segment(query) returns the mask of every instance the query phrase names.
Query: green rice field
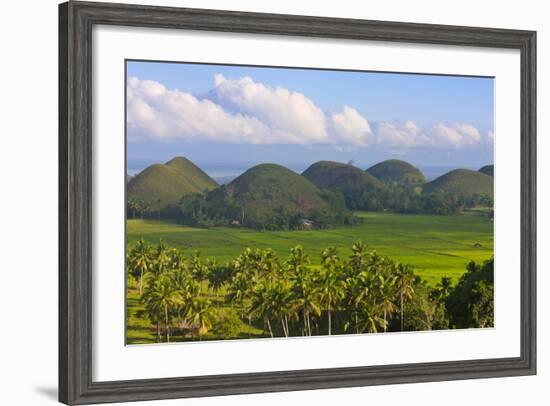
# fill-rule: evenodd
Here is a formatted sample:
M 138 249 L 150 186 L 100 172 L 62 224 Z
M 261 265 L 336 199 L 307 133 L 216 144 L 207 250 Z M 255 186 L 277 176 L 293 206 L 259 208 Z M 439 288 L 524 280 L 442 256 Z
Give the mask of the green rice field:
M 258 231 L 241 228 L 216 228 L 208 229 L 192 228 L 169 222 L 150 220 L 127 220 L 127 239 L 130 244 L 143 237 L 148 243 L 157 244 L 161 238 L 170 245 L 181 248 L 190 254 L 198 249 L 204 257 L 212 256 L 222 262 L 233 259 L 245 248 L 272 248 L 281 260 L 286 257 L 291 247 L 302 245 L 310 256 L 313 264 L 319 264 L 321 250 L 330 245 L 335 245 L 343 257 L 350 254 L 349 250 L 355 240 L 361 240 L 381 254 L 411 265 L 415 268 L 415 273 L 427 281 L 430 285 L 434 285 L 444 276 L 450 276 L 455 283 L 465 270 L 466 264 L 470 261 L 482 262 L 493 255 L 493 222 L 481 211 L 473 211 L 462 214 L 444 216 L 428 215 L 410 215 L 374 212 L 360 212 L 355 214 L 363 218 L 363 224 L 347 227 L 325 230 L 281 231 Z

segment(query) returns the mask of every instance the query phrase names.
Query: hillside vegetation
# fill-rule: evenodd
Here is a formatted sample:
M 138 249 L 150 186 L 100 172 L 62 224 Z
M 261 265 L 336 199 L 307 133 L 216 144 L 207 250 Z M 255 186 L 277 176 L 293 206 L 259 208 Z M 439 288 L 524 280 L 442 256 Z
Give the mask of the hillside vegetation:
M 190 194 L 214 189 L 217 185 L 215 181 L 190 161 L 185 158 L 177 157 L 164 164 L 155 164 L 148 167 L 134 177 L 130 179 L 127 189 L 128 195 L 128 200 L 140 201 L 151 206 L 155 209 L 164 208 L 168 206 L 174 206 L 178 203 L 182 196 Z
M 480 172 L 466 169 L 457 169 L 449 172 L 424 185 L 423 190 L 424 193 L 440 192 L 449 193 L 461 196 L 468 197 L 475 195 L 482 195 L 493 196 L 493 178 L 490 176 Z
M 478 170 L 456 169 L 428 183 L 424 183 L 425 177 L 418 169 L 406 162 L 398 160 L 387 160 L 373 166 L 366 171 L 349 164 L 330 161 L 320 161 L 313 164 L 301 174 L 276 164 L 261 164 L 251 168 L 230 182 L 220 186 L 197 166 L 187 159 L 179 157 L 162 164 L 151 165 L 128 182 L 127 218 L 149 217 L 177 219 L 187 225 L 203 227 L 222 226 L 235 226 L 269 230 L 284 230 L 318 228 L 355 224 L 361 221 L 351 213 L 358 210 L 419 214 L 454 214 L 476 207 L 493 208 L 493 177 L 481 172 L 489 172 L 494 166 L 489 165 Z
M 302 225 L 304 220 L 310 220 L 319 225 L 336 223 L 340 224 L 352 215 L 345 210 L 343 202 L 339 201 L 336 196 L 320 190 L 306 178 L 284 167 L 274 164 L 261 164 L 250 169 L 227 185 L 222 186 L 204 196 L 202 203 L 200 196 L 189 197 L 182 202 L 184 214 L 188 221 L 192 220 L 196 221 L 202 218 L 207 223 L 222 225 L 229 223 L 257 228 L 277 229 L 282 228 L 298 228 Z
M 366 172 L 384 183 L 403 185 L 417 185 L 425 183 L 426 179 L 423 173 L 419 169 L 407 162 L 395 159 L 390 159 L 374 165 L 367 169 Z
M 347 207 L 351 210 L 376 210 L 383 207 L 383 201 L 387 191 L 383 183 L 371 175 L 360 169 L 352 165 L 329 161 L 320 161 L 312 165 L 304 171 L 302 175 L 314 184 L 321 189 L 326 189 L 335 192 L 340 192 L 344 197 Z

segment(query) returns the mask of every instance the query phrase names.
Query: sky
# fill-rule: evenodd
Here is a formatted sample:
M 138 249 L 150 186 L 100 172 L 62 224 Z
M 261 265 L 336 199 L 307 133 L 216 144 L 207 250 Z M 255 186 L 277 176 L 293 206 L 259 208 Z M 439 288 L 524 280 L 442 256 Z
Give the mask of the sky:
M 129 173 L 135 173 L 153 163 L 165 162 L 176 156 L 186 156 L 213 177 L 236 176 L 255 164 L 268 162 L 281 164 L 299 172 L 318 160 L 351 161 L 362 169 L 389 158 L 402 159 L 427 170 L 431 168 L 465 167 L 475 169 L 493 162 L 494 82 L 492 78 L 325 70 L 134 61 L 127 61 L 127 168 Z

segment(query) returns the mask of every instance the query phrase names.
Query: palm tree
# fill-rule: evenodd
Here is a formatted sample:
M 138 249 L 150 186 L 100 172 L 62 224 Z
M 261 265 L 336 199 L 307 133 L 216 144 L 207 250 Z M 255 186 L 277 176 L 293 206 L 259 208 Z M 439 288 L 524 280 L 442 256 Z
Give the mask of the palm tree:
M 254 254 L 250 248 L 246 248 L 233 262 L 233 267 L 236 273 L 240 272 L 246 274 L 253 273 L 253 264 L 252 266 Z
M 295 315 L 295 308 L 292 296 L 292 292 L 283 281 L 278 281 L 272 285 L 269 291 L 270 300 L 274 309 L 273 313 L 275 317 L 279 317 L 284 335 L 288 337 L 290 333 L 288 320 Z
M 282 269 L 286 270 L 285 271 L 285 278 L 291 277 L 289 279 L 296 280 L 303 277 L 305 273 L 309 275 L 310 271 L 309 267 L 310 261 L 309 255 L 306 254 L 302 246 L 298 245 L 290 249 L 290 255 L 284 263 Z
M 131 267 L 139 276 L 139 293 L 141 297 L 143 290 L 143 278 L 146 272 L 150 270 L 153 263 L 153 254 L 150 246 L 142 238 L 138 241 L 129 254 L 129 262 Z
M 366 331 L 370 333 L 377 333 L 380 326 L 385 330 L 387 326 L 387 322 L 380 316 L 380 305 L 371 299 L 365 301 L 359 310 L 358 314 L 358 318 L 360 325 L 359 331 L 362 332 Z
M 131 198 L 128 198 L 127 203 L 127 213 L 131 214 L 130 215 L 129 217 L 133 219 L 137 218 L 136 217 L 136 211 L 138 207 L 138 203 L 135 199 Z
M 226 268 L 218 264 L 215 259 L 211 259 L 209 258 L 206 263 L 208 284 L 209 288 L 215 293 L 216 297 L 216 302 L 219 307 L 218 292 L 222 288 L 226 281 Z
M 309 255 L 306 254 L 302 246 L 298 245 L 290 249 L 290 255 L 284 263 L 282 268 L 285 270 L 284 279 L 286 281 L 290 280 L 292 283 L 292 295 L 296 310 L 302 313 L 304 328 L 304 335 L 312 336 L 310 315 L 313 314 L 319 316 L 321 312 L 319 302 L 319 292 L 314 283 L 313 272 L 309 266 L 310 262 Z
M 161 328 L 160 326 L 162 318 L 162 310 L 157 307 L 155 302 L 146 302 L 145 305 L 145 309 L 148 315 L 149 320 L 156 325 L 157 339 L 158 344 L 162 341 Z M 143 297 L 142 300 L 143 303 Z
M 168 275 L 162 274 L 157 274 L 159 275 L 152 276 L 143 297 L 147 310 L 153 313 L 154 317 L 158 320 L 157 325 L 157 330 L 160 339 L 160 333 L 159 322 L 161 318 L 160 315 L 164 318 L 167 342 L 170 342 L 170 321 L 173 313 L 181 301 L 181 292 Z
M 279 272 L 280 267 L 276 257 L 275 252 L 271 249 L 267 249 L 263 251 L 257 250 L 254 256 L 255 261 L 255 265 L 256 271 L 259 277 L 263 277 L 267 278 L 271 280 L 276 280 Z
M 443 303 L 453 290 L 452 281 L 451 277 L 442 277 L 440 282 L 436 284 L 435 290 L 433 292 L 433 299 L 437 300 L 438 302 Z
M 252 284 L 253 280 L 247 276 L 244 272 L 237 272 L 231 280 L 228 291 L 228 299 L 233 302 L 236 302 L 239 306 L 241 310 L 241 320 L 244 319 L 244 304 L 245 300 L 251 296 L 252 288 Z
M 371 276 L 368 269 L 369 258 L 366 245 L 360 240 L 352 244 L 352 253 L 345 267 L 346 281 L 345 279 L 346 297 L 346 302 L 351 308 L 357 335 L 361 329 L 359 325 L 359 310 L 370 291 L 370 284 Z
M 405 300 L 411 300 L 414 294 L 414 290 L 415 276 L 412 267 L 398 263 L 396 267 L 396 273 L 397 279 L 396 284 L 397 290 L 400 300 L 400 317 L 401 331 L 404 331 L 404 304 Z
M 367 265 L 370 273 L 374 275 L 378 275 L 384 272 L 385 268 L 384 263 L 384 258 L 378 254 L 374 249 L 373 251 L 368 254 L 368 265 Z
M 215 316 L 215 312 L 211 301 L 201 298 L 194 298 L 191 303 L 189 309 L 187 320 L 190 324 L 197 325 L 197 323 L 199 327 L 198 332 L 200 342 L 202 340 L 202 336 L 210 329 L 213 323 Z
M 161 273 L 169 266 L 171 259 L 171 251 L 165 242 L 161 239 L 156 249 L 154 257 L 156 268 L 156 272 Z
M 304 331 L 306 336 L 311 336 L 312 334 L 310 315 L 312 314 L 320 316 L 321 312 L 320 305 L 320 298 L 319 291 L 312 281 L 302 279 L 295 283 L 293 292 L 295 299 L 296 308 L 302 312 L 304 323 Z
M 346 301 L 348 306 L 352 309 L 352 313 L 357 334 L 360 333 L 359 313 L 365 302 L 368 298 L 369 293 L 371 292 L 369 275 L 366 271 L 362 271 L 353 276 L 348 276 L 345 283 L 346 293 Z
M 199 291 L 200 291 L 198 283 L 186 266 L 175 267 L 169 275 L 174 285 L 180 292 L 180 301 L 177 308 L 178 320 L 180 324 L 184 320 L 185 320 L 189 312 L 190 305 L 193 299 L 199 296 Z
M 323 303 L 327 311 L 328 329 L 328 335 L 330 336 L 332 332 L 332 311 L 336 306 L 343 294 L 343 282 L 340 276 L 340 261 L 337 255 L 337 251 L 335 247 L 331 246 L 322 251 L 321 257 L 321 263 L 323 270 L 319 282 L 319 286 L 321 298 L 321 303 Z
M 174 270 L 182 270 L 187 272 L 188 270 L 187 260 L 183 251 L 175 248 L 174 248 L 169 252 L 170 258 L 170 264 L 169 266 Z
M 251 299 L 251 303 L 249 311 L 250 314 L 256 314 L 264 320 L 264 329 L 266 325 L 272 339 L 274 337 L 271 320 L 276 317 L 279 309 L 277 307 L 278 304 L 274 302 L 274 296 L 272 291 L 272 287 L 270 282 L 266 280 L 262 280 L 256 287 L 252 293 Z
M 202 260 L 200 251 L 195 251 L 191 259 L 191 270 L 195 279 L 198 281 L 202 291 L 202 282 L 207 278 L 208 274 L 208 268 Z
M 305 254 L 303 246 L 298 245 L 290 249 L 290 254 L 288 258 L 285 262 L 286 267 L 293 271 L 294 275 L 298 272 L 299 268 L 310 263 L 309 255 Z
M 349 267 L 351 272 L 354 276 L 359 274 L 364 271 L 367 265 L 369 260 L 367 250 L 367 245 L 362 242 L 363 241 L 357 240 L 352 246 L 352 254 L 349 261 Z
M 395 296 L 395 284 L 396 278 L 393 276 L 388 276 L 378 275 L 378 291 L 380 298 L 380 305 L 382 309 L 383 313 L 384 327 L 384 332 L 387 332 L 388 318 L 396 309 L 394 302 Z

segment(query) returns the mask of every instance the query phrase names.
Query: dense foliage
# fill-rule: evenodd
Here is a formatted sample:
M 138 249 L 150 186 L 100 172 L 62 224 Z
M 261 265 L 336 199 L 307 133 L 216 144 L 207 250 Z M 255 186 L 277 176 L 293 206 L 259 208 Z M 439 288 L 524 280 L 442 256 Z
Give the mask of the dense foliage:
M 127 262 L 128 275 L 138 292 L 144 311 L 143 316 L 156 326 L 157 341 L 200 339 L 243 338 L 242 330 L 255 326 L 264 331 L 259 336 L 280 337 L 421 330 L 491 326 L 493 322 L 493 301 L 492 259 L 480 267 L 474 263 L 468 264 L 468 271 L 455 288 L 451 287 L 450 278 L 445 278 L 433 289 L 416 275 L 412 267 L 368 250 L 366 245 L 359 241 L 352 246 L 350 257 L 342 258 L 335 247 L 329 246 L 321 252 L 321 266 L 312 266 L 308 255 L 301 246 L 293 247 L 286 258 L 280 260 L 273 251 L 245 249 L 237 258 L 222 264 L 212 258 L 204 258 L 196 251 L 188 259 L 182 250 L 167 246 L 162 240 L 157 246 L 152 246 L 140 239 L 136 244 L 129 246 Z
M 322 228 L 344 224 L 350 224 L 354 221 L 352 213 L 348 211 L 342 197 L 329 191 L 322 191 L 305 178 L 286 168 L 272 164 L 262 164 L 248 170 L 228 185 L 224 185 L 208 193 L 186 195 L 180 201 L 181 219 L 186 224 L 197 226 L 230 225 L 243 226 L 257 229 L 276 230 L 285 230 L 315 227 Z
M 446 299 L 445 303 L 447 308 L 451 324 L 457 328 L 488 327 L 492 327 L 494 323 L 494 260 L 490 259 L 481 266 L 472 261 L 468 264 L 466 273 L 461 277 L 459 282 L 455 288 Z
M 429 193 L 425 192 L 421 193 L 416 192 L 407 187 L 401 186 L 393 186 L 387 196 L 386 205 L 387 209 L 398 213 L 421 214 L 431 214 L 442 215 L 455 214 L 476 207 L 493 208 L 493 198 L 485 194 L 472 194 L 468 195 L 452 193 L 439 189 Z

